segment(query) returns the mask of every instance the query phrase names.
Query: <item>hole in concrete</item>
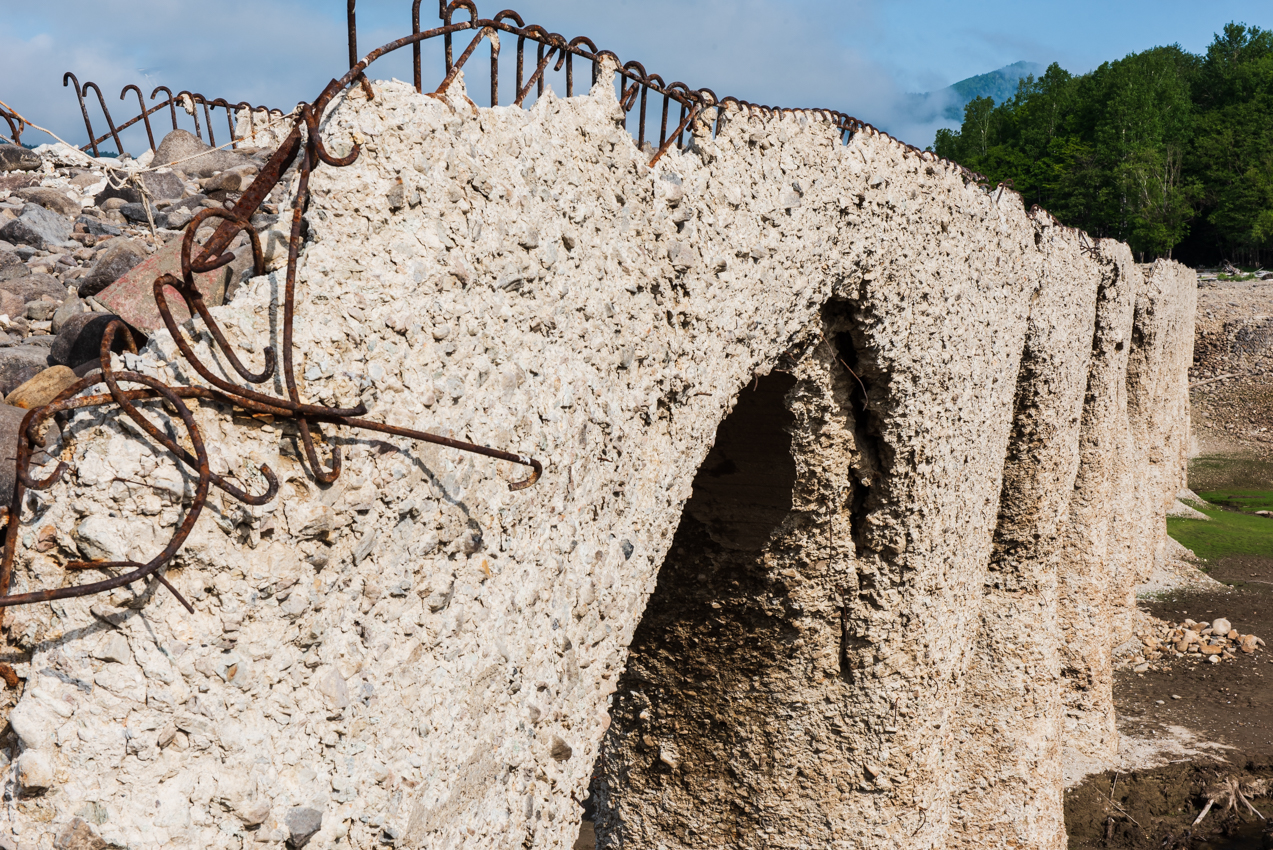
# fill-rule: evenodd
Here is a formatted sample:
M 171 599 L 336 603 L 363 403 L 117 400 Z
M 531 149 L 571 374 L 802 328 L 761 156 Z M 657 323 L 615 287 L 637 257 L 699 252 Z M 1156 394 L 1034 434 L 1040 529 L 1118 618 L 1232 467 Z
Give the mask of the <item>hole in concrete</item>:
M 740 718 L 739 695 L 748 693 L 799 644 L 799 632 L 787 621 L 787 579 L 770 570 L 771 537 L 791 512 L 797 470 L 792 454 L 793 417 L 784 399 L 797 383 L 790 375 L 774 372 L 742 390 L 735 408 L 718 427 L 715 443 L 697 474 L 676 535 L 634 638 L 627 668 L 614 698 L 612 731 L 603 746 L 584 813 L 596 820 L 596 847 L 643 846 L 637 836 L 627 835 L 619 795 L 636 792 L 647 799 L 665 784 L 675 797 L 660 812 L 659 831 L 688 836 L 699 834 L 693 800 L 682 799 L 688 787 L 679 780 L 692 770 L 696 783 L 729 784 L 738 754 L 750 751 L 765 757 L 748 739 L 767 723 L 765 701 L 747 698 Z M 612 788 L 605 761 L 620 748 L 625 761 L 641 765 Z M 586 823 L 578 848 L 587 847 L 591 823 Z

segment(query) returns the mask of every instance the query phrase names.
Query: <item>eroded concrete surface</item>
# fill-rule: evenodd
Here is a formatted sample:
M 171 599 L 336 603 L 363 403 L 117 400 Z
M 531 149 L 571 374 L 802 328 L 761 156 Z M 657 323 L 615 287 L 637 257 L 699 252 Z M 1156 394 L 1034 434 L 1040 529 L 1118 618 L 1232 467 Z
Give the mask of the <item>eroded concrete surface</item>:
M 382 82 L 373 104 L 354 93 L 328 115 L 327 138 L 339 155 L 358 137 L 364 153 L 350 168 L 316 170 L 298 292 L 297 350 L 307 398 L 340 405 L 365 400 L 374 417 L 537 456 L 548 468 L 534 489 L 508 492 L 521 470 L 424 445 L 336 435 L 347 468 L 332 488 L 315 485 L 286 427 L 199 408 L 216 470 L 260 487 L 254 465 L 267 462 L 285 482 L 278 500 L 260 509 L 215 499 L 169 577 L 196 605 L 190 616 L 162 591 L 35 606 L 11 615 L 10 642 L 31 655 L 8 754 L 15 795 L 2 816 L 23 847 L 47 847 L 73 827 L 124 847 L 277 847 L 322 816 L 308 847 L 570 847 L 597 759 L 601 847 L 1062 847 L 1062 748 L 1115 759 L 1109 654 L 1130 627 L 1131 594 L 1165 540 L 1163 510 L 1182 482 L 1194 296 L 1193 274 L 1173 263 L 1138 268 L 1124 245 L 1089 240 L 1024 211 L 1015 193 L 968 186 L 955 168 L 862 133 L 845 146 L 829 125 L 728 114 L 715 138 L 701 125 L 692 147 L 648 168 L 603 77 L 591 95 L 519 108 L 474 109 L 454 85 L 449 104 Z M 189 484 L 163 454 L 112 418 L 82 412 L 66 430 L 73 474 L 37 500 L 26 535 L 53 526 L 55 550 L 23 549 L 14 590 L 62 581 L 60 562 L 79 554 L 145 556 L 166 542 Z M 273 310 L 281 275 L 256 278 L 216 315 L 254 361 L 279 332 Z M 138 368 L 191 381 L 170 339 L 156 335 Z M 18 791 L 20 774 L 47 784 Z

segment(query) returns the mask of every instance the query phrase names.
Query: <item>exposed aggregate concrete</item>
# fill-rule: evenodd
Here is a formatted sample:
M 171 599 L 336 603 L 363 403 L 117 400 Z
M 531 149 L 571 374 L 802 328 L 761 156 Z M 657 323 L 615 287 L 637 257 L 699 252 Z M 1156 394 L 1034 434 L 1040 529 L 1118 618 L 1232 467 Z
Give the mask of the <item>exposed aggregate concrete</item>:
M 196 413 L 218 471 L 260 489 L 259 463 L 268 463 L 284 483 L 276 501 L 255 509 L 215 495 L 169 578 L 197 607 L 189 616 L 162 589 L 13 611 L 9 639 L 30 656 L 8 756 L 16 799 L 2 817 L 25 848 L 82 829 L 123 847 L 277 847 L 312 830 L 307 847 L 570 847 L 601 743 L 602 847 L 1062 847 L 1060 749 L 1068 738 L 1097 755 L 1115 755 L 1108 657 L 1130 623 L 1130 587 L 1148 574 L 1165 537 L 1163 511 L 1182 484 L 1193 304 L 1192 273 L 1170 262 L 1138 269 L 1125 246 L 1107 242 L 1089 253 L 1085 237 L 1025 213 L 1016 194 L 968 186 L 957 170 L 865 133 L 844 144 L 827 124 L 726 115 L 716 137 L 700 122 L 691 148 L 647 167 L 604 75 L 590 95 L 562 101 L 547 93 L 533 108 L 474 109 L 456 84 L 448 104 L 384 82 L 370 105 L 356 93 L 332 107 L 325 133 L 336 156 L 363 143 L 354 166 L 316 170 L 297 299 L 296 349 L 307 398 L 341 406 L 364 400 L 374 417 L 536 456 L 547 466 L 539 485 L 510 494 L 521 469 L 424 445 L 341 433 L 345 469 L 335 486 L 320 487 L 296 458 L 294 431 L 202 405 Z M 68 480 L 32 498 L 14 590 L 63 582 L 61 562 L 81 556 L 147 558 L 165 544 L 193 484 L 119 417 L 81 412 L 65 429 Z M 681 518 L 719 427 L 747 387 L 785 376 L 782 405 L 790 417 L 791 492 L 752 537 L 728 548 L 745 512 L 721 489 L 692 522 Z M 696 549 L 771 589 L 752 601 L 716 588 L 673 640 L 641 620 L 656 585 L 689 573 L 669 549 L 679 527 Z M 255 364 L 267 340 L 277 346 L 280 272 L 254 279 L 214 315 Z M 768 619 L 738 659 L 697 653 L 684 638 L 716 621 L 752 624 L 757 604 Z M 173 342 L 160 332 L 130 367 L 190 383 Z M 692 723 L 706 699 L 743 730 L 732 753 L 711 740 L 721 728 Z M 689 647 L 643 685 L 632 677 L 671 645 Z M 697 683 L 677 672 L 716 668 L 718 681 Z M 768 652 L 763 674 L 734 675 L 755 658 Z M 623 673 L 638 624 L 648 631 Z

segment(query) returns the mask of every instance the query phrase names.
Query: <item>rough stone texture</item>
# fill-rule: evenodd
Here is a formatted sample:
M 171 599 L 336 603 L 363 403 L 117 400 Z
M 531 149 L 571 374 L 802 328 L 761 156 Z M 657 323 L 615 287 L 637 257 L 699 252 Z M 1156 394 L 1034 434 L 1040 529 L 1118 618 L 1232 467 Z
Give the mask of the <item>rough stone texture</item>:
M 43 187 L 32 187 L 16 190 L 13 194 L 22 199 L 41 206 L 60 215 L 74 218 L 81 213 L 81 205 L 66 194 L 56 189 Z
M 298 289 L 295 349 L 305 397 L 339 405 L 365 400 L 373 417 L 531 454 L 546 462 L 544 480 L 526 492 L 507 492 L 522 470 L 428 445 L 324 431 L 345 452 L 342 478 L 321 488 L 297 460 L 294 430 L 201 405 L 195 413 L 218 471 L 259 492 L 261 462 L 280 476 L 280 497 L 257 509 L 215 495 L 169 577 L 197 608 L 190 616 L 159 588 L 12 611 L 6 619 L 27 687 L 10 717 L 20 755 L 45 754 L 56 785 L 1 812 L 37 847 L 93 811 L 103 840 L 120 846 L 283 847 L 298 808 L 323 813 L 313 847 L 570 847 L 604 733 L 602 846 L 1059 847 L 1061 711 L 1079 703 L 1058 673 L 1098 669 L 1126 621 L 1127 587 L 1163 538 L 1162 508 L 1179 487 L 1192 300 L 1188 271 L 1164 262 L 1146 274 L 1114 243 L 1089 256 L 1085 237 L 1026 214 L 1016 194 L 968 186 L 956 170 L 864 132 L 845 145 L 825 124 L 728 116 L 716 138 L 697 125 L 693 148 L 647 167 L 604 76 L 592 95 L 563 101 L 548 94 L 531 109 L 472 109 L 456 84 L 449 105 L 386 82 L 373 106 L 354 93 L 328 117 L 328 148 L 342 156 L 356 132 L 365 152 L 350 168 L 316 170 Z M 149 558 L 168 541 L 193 483 L 114 415 L 83 410 L 67 423 L 69 473 L 25 513 L 14 590 L 61 584 L 69 557 Z M 253 369 L 280 332 L 273 306 L 281 275 L 258 276 L 215 314 Z M 163 330 L 129 368 L 191 380 Z M 1099 747 L 1110 707 L 1095 693 L 1081 698 Z M 1086 641 L 1091 657 L 1061 653 L 1071 639 Z M 1103 627 L 1072 635 L 1085 616 Z
M 188 131 L 177 129 L 166 135 L 156 150 L 153 161 L 154 165 L 172 164 L 185 174 L 206 177 L 218 171 L 228 170 L 245 163 L 246 159 L 242 156 L 226 150 L 216 150 Z
M 144 247 L 132 240 L 120 237 L 106 242 L 104 247 L 96 256 L 93 268 L 89 272 L 79 283 L 78 292 L 81 298 L 97 294 L 119 278 L 142 262 L 148 255 Z
M 18 218 L 10 221 L 0 229 L 0 238 L 15 244 L 28 245 L 38 250 L 65 245 L 72 231 L 72 222 L 57 213 L 49 211 L 37 204 L 28 203 L 23 208 Z
M 39 169 L 42 163 L 41 158 L 31 151 L 18 145 L 4 143 L 0 143 L 0 172 L 23 171 L 30 171 Z
M 0 251 L 0 282 L 29 275 L 30 271 L 18 256 L 9 251 Z
M 64 366 L 58 365 L 47 368 L 13 390 L 5 399 L 5 404 L 29 410 L 49 403 L 77 380 L 73 370 Z

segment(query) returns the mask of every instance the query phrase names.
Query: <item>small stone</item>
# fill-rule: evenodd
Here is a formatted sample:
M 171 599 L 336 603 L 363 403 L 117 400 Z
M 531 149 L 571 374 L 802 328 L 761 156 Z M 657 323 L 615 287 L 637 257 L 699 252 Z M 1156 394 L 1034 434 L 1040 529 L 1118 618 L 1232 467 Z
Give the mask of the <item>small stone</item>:
M 1221 659 L 1219 655 L 1211 655 L 1206 659 L 1210 663 L 1219 663 Z
M 76 816 L 58 836 L 53 845 L 56 850 L 106 850 L 110 846 L 96 834 L 86 821 Z
M 140 225 L 148 226 L 152 220 L 156 228 L 167 228 L 168 220 L 165 213 L 150 205 L 148 214 L 148 205 L 144 203 L 127 203 L 119 208 L 119 212 L 128 220 Z
M 1140 673 L 1145 672 L 1149 670 L 1149 665 L 1147 662 L 1136 665 L 1134 668 L 1134 672 Z
M 0 143 L 0 172 L 25 171 L 32 171 L 41 168 L 42 161 L 39 155 L 19 145 Z
M 1174 700 L 1180 700 L 1183 698 L 1179 695 L 1172 694 L 1171 697 Z
M 24 789 L 35 790 L 43 790 L 52 786 L 54 782 L 54 776 L 51 761 L 47 753 L 39 750 L 28 750 L 19 757 L 17 763 L 19 781 Z
M 76 296 L 70 296 L 54 312 L 51 318 L 50 332 L 56 335 L 71 317 L 89 311 L 87 304 Z
M 1232 629 L 1225 635 L 1228 640 L 1236 640 L 1240 638 L 1240 633 L 1236 629 Z
M 89 215 L 81 215 L 75 220 L 75 224 L 83 227 L 85 232 L 94 236 L 105 236 L 112 237 L 121 235 L 123 231 L 118 226 Z
M 101 250 L 97 253 L 93 267 L 86 277 L 81 280 L 78 287 L 78 294 L 82 298 L 97 294 L 146 259 L 148 253 L 140 244 L 130 239 L 118 238 L 104 243 Z
M 573 754 L 573 750 L 563 739 L 558 736 L 553 736 L 550 752 L 551 757 L 557 761 L 564 761 L 570 759 Z
M 260 825 L 269 817 L 271 806 L 268 799 L 261 798 L 251 801 L 242 801 L 233 805 L 233 810 L 243 824 L 248 827 Z
M 132 657 L 126 637 L 118 632 L 111 632 L 98 647 L 90 652 L 91 657 L 110 663 L 128 663 Z
M 1201 647 L 1200 651 L 1203 655 L 1212 656 L 1216 656 L 1223 652 L 1223 647 L 1215 645 L 1205 645 Z
M 59 365 L 47 368 L 19 386 L 5 398 L 5 403 L 15 407 L 23 408 L 28 410 L 48 404 L 64 390 L 78 380 L 74 372 L 68 367 Z
M 328 666 L 325 671 L 320 671 L 315 677 L 315 686 L 319 693 L 323 695 L 326 700 L 328 708 L 333 711 L 339 711 L 349 706 L 350 702 L 346 681 L 335 666 Z
M 1165 704 L 1165 700 L 1155 700 L 1156 704 L 1160 705 L 1164 705 Z
M 1226 619 L 1222 618 L 1218 618 L 1211 623 L 1211 629 L 1213 634 L 1227 635 L 1232 629 L 1232 624 Z
M 322 812 L 312 808 L 305 807 L 290 809 L 283 820 L 289 834 L 286 843 L 290 848 L 302 848 L 322 827 Z

